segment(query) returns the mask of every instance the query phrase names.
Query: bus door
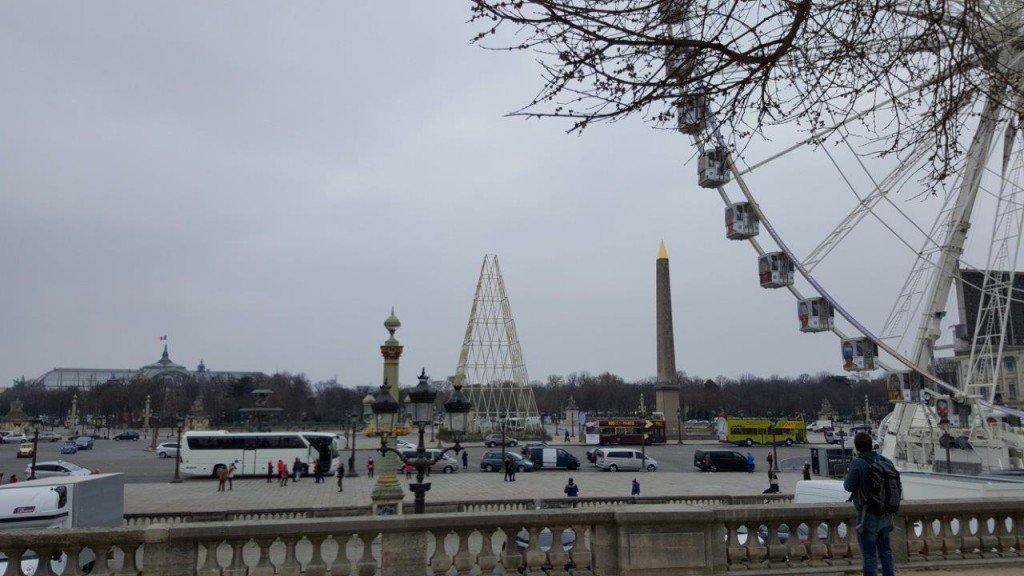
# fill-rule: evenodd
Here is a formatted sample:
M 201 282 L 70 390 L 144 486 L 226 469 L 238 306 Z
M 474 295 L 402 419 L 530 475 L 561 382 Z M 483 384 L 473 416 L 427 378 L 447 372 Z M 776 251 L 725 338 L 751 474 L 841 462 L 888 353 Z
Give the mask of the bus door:
M 261 464 L 256 461 L 257 451 L 254 449 L 248 448 L 244 448 L 242 452 L 242 460 L 239 466 L 238 474 L 243 475 L 258 475 L 262 469 Z

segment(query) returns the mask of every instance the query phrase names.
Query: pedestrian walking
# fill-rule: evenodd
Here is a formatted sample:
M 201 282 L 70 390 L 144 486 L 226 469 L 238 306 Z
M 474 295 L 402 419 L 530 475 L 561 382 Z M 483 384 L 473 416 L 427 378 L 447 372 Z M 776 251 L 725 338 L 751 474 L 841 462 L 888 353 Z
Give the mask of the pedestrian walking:
M 464 449 L 461 456 L 462 462 L 462 467 L 464 471 L 468 469 L 468 452 Z
M 338 492 L 343 492 L 343 480 L 345 473 L 345 468 L 343 463 L 339 463 L 339 467 L 336 474 L 338 490 Z
M 323 478 L 322 469 L 319 460 L 315 460 L 313 464 L 314 479 L 315 483 L 323 483 L 324 479 Z
M 293 478 L 293 482 L 298 482 L 303 470 L 304 466 L 299 457 L 296 457 L 292 469 Z
M 287 466 L 283 461 L 279 459 L 277 463 L 277 469 L 279 482 L 279 486 L 287 486 L 287 482 L 289 477 Z
M 637 478 L 632 479 L 631 494 L 633 496 L 640 496 L 640 484 Z
M 236 465 L 234 463 L 230 463 L 228 470 L 227 478 L 228 486 L 228 491 L 233 490 L 233 479 L 237 469 Z
M 504 472 L 504 476 L 503 481 L 511 481 L 512 477 L 512 463 L 511 456 L 506 455 L 503 463 Z
M 267 466 L 267 483 L 271 483 L 272 481 L 274 470 L 274 466 L 272 461 L 268 461 Z
M 367 470 L 367 473 L 369 478 L 373 478 L 374 476 L 374 460 L 371 456 L 368 461 L 366 466 Z
M 769 452 L 766 458 L 768 464 L 769 480 L 771 477 L 771 475 L 774 469 L 774 461 L 772 452 Z
M 564 439 L 565 442 L 570 442 L 570 432 L 567 430 L 565 430 Z
M 893 553 L 889 537 L 893 529 L 892 512 L 875 511 L 868 503 L 872 498 L 868 478 L 870 469 L 873 465 L 875 470 L 888 470 L 895 475 L 894 483 L 899 484 L 898 474 L 890 461 L 873 451 L 873 438 L 867 432 L 859 432 L 854 438 L 854 446 L 859 455 L 851 461 L 844 485 L 845 490 L 851 492 L 851 496 L 856 512 L 856 530 L 862 558 L 862 574 L 874 576 L 880 562 L 883 576 L 894 576 L 895 572 Z M 896 490 L 895 497 L 897 504 L 901 495 L 901 490 Z M 873 496 L 879 498 L 880 492 Z M 880 498 L 883 503 L 887 500 Z
M 803 480 L 811 480 L 811 464 L 809 463 L 805 463 L 803 467 Z
M 751 452 L 748 452 L 746 458 L 748 474 L 752 474 L 754 470 L 755 466 L 755 458 Z
M 407 479 L 411 480 L 412 479 L 412 475 L 413 467 L 411 464 L 407 463 L 403 466 L 406 478 Z

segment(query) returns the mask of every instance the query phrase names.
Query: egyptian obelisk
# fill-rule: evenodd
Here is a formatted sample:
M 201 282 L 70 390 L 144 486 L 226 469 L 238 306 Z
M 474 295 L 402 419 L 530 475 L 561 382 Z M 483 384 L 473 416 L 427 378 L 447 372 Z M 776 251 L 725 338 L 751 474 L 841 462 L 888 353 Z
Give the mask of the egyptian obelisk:
M 657 360 L 656 410 L 664 415 L 666 422 L 666 438 L 680 437 L 679 423 L 681 422 L 679 385 L 676 379 L 676 369 L 669 264 L 669 259 L 665 245 L 662 240 L 656 262 L 656 300 Z

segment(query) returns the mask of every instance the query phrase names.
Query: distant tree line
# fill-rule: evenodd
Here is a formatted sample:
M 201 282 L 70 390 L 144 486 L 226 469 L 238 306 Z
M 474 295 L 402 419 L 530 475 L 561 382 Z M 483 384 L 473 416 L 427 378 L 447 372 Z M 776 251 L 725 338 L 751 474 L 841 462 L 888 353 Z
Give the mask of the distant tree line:
M 241 409 L 255 406 L 254 390 L 264 389 L 272 391 L 268 405 L 282 409 L 273 419 L 276 426 L 338 429 L 347 425 L 349 414 L 363 414 L 362 398 L 376 390 L 366 386 L 346 387 L 334 379 L 313 383 L 304 375 L 282 373 L 261 377 L 176 381 L 143 379 L 111 380 L 87 390 L 74 388 L 49 389 L 22 379 L 0 393 L 0 411 L 7 413 L 12 400 L 21 399 L 25 413 L 56 425 L 65 422 L 75 400 L 81 426 L 97 428 L 136 428 L 142 425 L 147 395 L 150 400 L 150 426 L 172 427 L 178 417 L 197 411 L 209 418 L 212 427 L 246 428 L 247 420 Z M 720 414 L 735 416 L 800 416 L 815 420 L 825 400 L 839 418 L 863 418 L 866 398 L 873 418 L 887 411 L 886 391 L 882 379 L 850 379 L 823 373 L 794 377 L 746 375 L 735 379 L 720 376 L 712 380 L 689 376 L 681 372 L 674 383 L 680 385 L 681 411 L 667 410 L 666 419 L 709 420 Z M 646 412 L 655 411 L 655 379 L 646 379 L 630 382 L 608 372 L 597 375 L 580 372 L 549 376 L 546 382 L 531 382 L 539 411 L 547 417 L 562 417 L 571 397 L 579 410 L 595 415 L 639 415 L 642 401 Z M 438 410 L 451 392 L 449 383 L 439 385 Z

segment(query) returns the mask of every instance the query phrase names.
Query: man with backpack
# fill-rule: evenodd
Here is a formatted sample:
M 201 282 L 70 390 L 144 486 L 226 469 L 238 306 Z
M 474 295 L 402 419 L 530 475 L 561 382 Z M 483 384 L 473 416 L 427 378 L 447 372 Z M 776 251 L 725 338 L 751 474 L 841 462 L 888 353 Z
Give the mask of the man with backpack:
M 873 451 L 873 440 L 869 433 L 861 432 L 854 437 L 854 446 L 859 456 L 852 460 L 844 485 L 845 490 L 852 493 L 850 499 L 854 504 L 857 513 L 856 527 L 862 558 L 862 568 L 864 576 L 875 576 L 880 561 L 883 576 L 894 576 L 895 572 L 890 536 L 893 527 L 892 516 L 898 509 L 902 494 L 900 477 L 892 462 Z

